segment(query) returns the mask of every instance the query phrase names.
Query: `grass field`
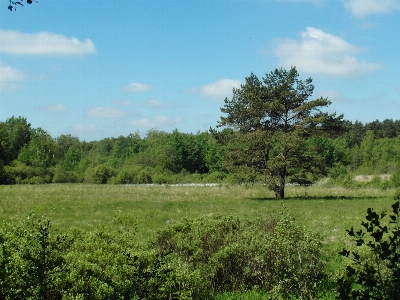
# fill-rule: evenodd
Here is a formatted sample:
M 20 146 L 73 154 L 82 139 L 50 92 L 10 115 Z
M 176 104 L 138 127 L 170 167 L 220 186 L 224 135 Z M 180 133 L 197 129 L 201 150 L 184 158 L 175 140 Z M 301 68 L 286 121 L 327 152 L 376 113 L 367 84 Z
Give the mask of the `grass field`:
M 218 186 L 161 186 L 57 184 L 47 185 L 22 185 L 0 186 L 0 221 L 15 221 L 25 217 L 31 212 L 40 215 L 45 215 L 51 222 L 53 229 L 61 229 L 77 227 L 87 230 L 99 227 L 115 226 L 117 217 L 132 217 L 137 221 L 138 233 L 145 238 L 169 223 L 184 218 L 217 215 L 231 215 L 243 218 L 254 218 L 285 213 L 298 224 L 321 235 L 323 241 L 325 256 L 328 262 L 327 272 L 335 272 L 340 264 L 341 259 L 337 253 L 345 247 L 350 250 L 352 244 L 345 231 L 352 226 L 358 228 L 365 217 L 367 208 L 371 207 L 378 211 L 385 210 L 389 211 L 393 200 L 394 190 L 362 189 L 327 188 L 322 185 L 309 187 L 287 187 L 285 201 L 274 200 L 274 195 L 261 185 L 243 186 L 222 185 Z

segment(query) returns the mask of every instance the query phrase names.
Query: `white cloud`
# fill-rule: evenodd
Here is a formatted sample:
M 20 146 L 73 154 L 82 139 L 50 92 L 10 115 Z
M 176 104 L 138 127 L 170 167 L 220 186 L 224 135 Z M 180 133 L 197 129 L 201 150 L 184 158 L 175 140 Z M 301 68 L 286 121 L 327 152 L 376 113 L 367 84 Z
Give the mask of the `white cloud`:
M 50 105 L 43 107 L 43 111 L 44 110 L 49 112 L 62 113 L 66 111 L 66 107 L 62 104 L 54 104 Z
M 232 96 L 232 92 L 233 88 L 239 88 L 241 84 L 241 80 L 223 79 L 222 79 L 217 81 L 203 86 L 203 87 L 199 88 L 195 88 L 191 90 L 191 92 L 199 94 L 203 96 L 208 97 L 214 99 L 222 100 L 226 97 L 228 97 Z
M 174 125 L 183 121 L 183 119 L 179 118 L 175 118 L 171 119 L 165 116 L 156 116 L 151 119 L 144 118 L 137 120 L 129 122 L 131 126 L 150 129 L 150 128 L 169 127 L 174 126 Z
M 23 33 L 11 30 L 0 30 L 0 53 L 3 53 L 15 55 L 81 55 L 96 52 L 93 42 L 87 38 L 85 41 L 79 41 L 76 37 L 69 38 L 63 35 L 48 32 L 30 33 Z
M 369 15 L 383 13 L 388 13 L 394 10 L 400 10 L 400 0 L 349 0 L 344 3 L 346 9 L 350 11 L 354 16 L 361 18 Z
M 20 88 L 20 86 L 17 82 L 25 80 L 26 76 L 26 74 L 22 71 L 15 69 L 8 65 L 0 61 L 0 91 L 10 91 L 15 90 Z
M 115 108 L 109 107 L 105 107 L 97 106 L 95 107 L 90 108 L 86 111 L 86 115 L 87 117 L 96 118 L 116 118 L 125 117 L 127 114 L 123 110 Z
M 311 27 L 307 27 L 306 31 L 300 33 L 300 40 L 285 39 L 275 40 L 274 54 L 278 57 L 278 65 L 288 68 L 292 66 L 296 66 L 298 70 L 310 73 L 317 73 L 334 76 L 348 77 L 363 73 L 374 71 L 381 68 L 381 64 L 358 61 L 355 55 L 362 50 L 355 46 L 350 44 L 341 38 L 325 32 L 319 29 Z
M 128 85 L 123 87 L 123 90 L 129 92 L 136 92 L 145 91 L 153 89 L 153 86 L 151 85 L 144 84 L 136 82 L 133 82 Z

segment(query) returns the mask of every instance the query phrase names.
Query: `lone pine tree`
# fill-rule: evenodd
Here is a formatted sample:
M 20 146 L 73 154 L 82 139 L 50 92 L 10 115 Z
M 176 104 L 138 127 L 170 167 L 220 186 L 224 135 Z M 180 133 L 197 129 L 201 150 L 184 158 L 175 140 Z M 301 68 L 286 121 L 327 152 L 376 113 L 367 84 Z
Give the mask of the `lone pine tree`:
M 283 199 L 285 186 L 288 178 L 292 182 L 302 184 L 310 181 L 310 174 L 325 174 L 327 163 L 322 154 L 324 146 L 323 139 L 329 136 L 340 134 L 344 129 L 343 115 L 329 114 L 320 110 L 330 105 L 331 101 L 323 97 L 313 100 L 309 100 L 313 93 L 314 88 L 311 77 L 304 81 L 298 79 L 299 75 L 294 66 L 288 71 L 281 69 L 276 69 L 260 80 L 252 73 L 239 88 L 234 88 L 232 99 L 225 98 L 225 104 L 220 110 L 227 116 L 222 116 L 218 126 L 232 128 L 236 134 L 231 136 L 235 139 L 225 158 L 227 169 L 232 172 L 247 172 L 255 177 L 261 175 L 269 188 L 274 191 L 277 198 Z

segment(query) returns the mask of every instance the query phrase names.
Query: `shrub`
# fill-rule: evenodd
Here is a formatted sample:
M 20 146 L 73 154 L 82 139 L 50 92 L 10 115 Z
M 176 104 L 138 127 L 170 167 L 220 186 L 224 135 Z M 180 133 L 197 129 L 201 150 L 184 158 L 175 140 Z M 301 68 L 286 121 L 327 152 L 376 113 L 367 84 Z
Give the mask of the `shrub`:
M 108 166 L 103 164 L 101 164 L 94 168 L 93 179 L 94 183 L 103 184 L 107 183 L 108 180 L 115 174 L 115 170 Z
M 0 235 L 0 244 L 2 251 L 0 258 L 0 299 L 59 299 L 61 295 L 56 284 L 60 279 L 60 274 L 58 271 L 62 266 L 64 261 L 60 252 L 61 237 L 56 239 L 50 233 L 50 222 L 47 220 L 40 220 L 32 214 L 16 226 L 5 224 Z
M 400 284 L 400 202 L 397 202 L 392 205 L 392 212 L 389 224 L 385 225 L 382 221 L 387 214 L 383 212 L 379 214 L 375 212 L 370 207 L 367 211 L 366 222 L 362 222 L 362 225 L 366 231 L 362 229 L 358 231 L 354 231 L 353 226 L 347 233 L 354 238 L 356 245 L 359 249 L 366 248 L 368 251 L 367 255 L 362 255 L 359 250 L 353 252 L 343 249 L 340 254 L 351 259 L 351 264 L 346 268 L 345 273 L 339 280 L 338 291 L 340 295 L 340 299 L 400 299 L 400 295 L 398 291 Z
M 143 170 L 140 170 L 136 177 L 136 182 L 140 184 L 149 184 L 153 182 L 152 179 L 151 173 L 145 169 L 141 169 Z
M 77 173 L 73 171 L 69 171 L 65 169 L 61 166 L 57 166 L 54 171 L 54 175 L 52 181 L 54 183 L 74 183 L 81 182 Z
M 390 182 L 391 186 L 396 187 L 400 187 L 400 163 L 397 163 L 395 169 L 395 170 L 390 179 Z
M 315 285 L 319 282 L 322 272 L 322 264 L 320 258 L 320 246 L 319 238 L 306 232 L 288 220 L 269 220 L 241 221 L 236 217 L 218 217 L 202 218 L 191 220 L 186 220 L 172 225 L 158 233 L 154 246 L 162 253 L 170 253 L 175 259 L 174 264 L 187 267 L 187 273 L 199 278 L 195 281 L 186 280 L 185 285 L 191 285 L 191 289 L 195 298 L 208 297 L 207 293 L 229 291 L 246 290 L 257 288 L 266 291 L 274 290 L 284 296 L 311 297 L 316 293 Z
M 118 184 L 131 184 L 135 183 L 135 174 L 126 170 L 121 170 L 117 175 L 115 178 L 113 183 Z
M 188 299 L 191 291 L 177 283 L 178 276 L 167 264 L 166 254 L 159 254 L 154 251 L 137 246 L 135 231 L 130 230 L 132 223 L 129 217 L 120 217 L 118 230 L 106 230 L 102 229 L 87 233 L 74 229 L 62 234 L 55 234 L 51 230 L 49 221 L 31 215 L 18 224 L 6 224 L 0 228 L 0 299 L 36 299 L 41 300 L 66 299 Z
M 400 200 L 400 187 L 398 187 L 394 195 L 394 200 Z

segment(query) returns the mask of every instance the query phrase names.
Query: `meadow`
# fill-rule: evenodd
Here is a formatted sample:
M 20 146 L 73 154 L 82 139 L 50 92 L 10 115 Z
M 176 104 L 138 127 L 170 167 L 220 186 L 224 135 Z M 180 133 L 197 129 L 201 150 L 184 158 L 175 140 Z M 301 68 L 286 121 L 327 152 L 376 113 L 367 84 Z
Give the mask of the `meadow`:
M 163 228 L 166 224 L 186 218 L 194 218 L 203 216 L 224 215 L 237 216 L 241 218 L 253 218 L 271 216 L 284 213 L 300 225 L 320 234 L 329 254 L 333 255 L 344 247 L 350 246 L 346 230 L 352 226 L 358 227 L 365 218 L 367 208 L 372 207 L 378 212 L 382 210 L 390 211 L 390 206 L 393 202 L 394 189 L 383 190 L 376 188 L 348 189 L 337 187 L 324 187 L 324 185 L 316 185 L 308 187 L 288 186 L 286 190 L 286 200 L 276 200 L 273 193 L 261 185 L 178 186 L 168 185 L 124 185 L 50 184 L 48 185 L 18 185 L 0 186 L 0 221 L 14 221 L 24 218 L 31 212 L 49 219 L 54 229 L 61 229 L 76 227 L 86 230 L 112 226 L 117 218 L 128 216 L 136 220 L 138 233 L 144 237 L 149 237 L 154 232 Z
M 339 187 L 327 187 L 322 184 L 307 187 L 287 186 L 285 200 L 275 200 L 273 193 L 261 185 L 178 186 L 168 185 L 101 185 L 79 184 L 49 184 L 47 185 L 18 185 L 0 186 L 0 221 L 12 223 L 22 219 L 32 212 L 39 216 L 44 216 L 51 221 L 52 229 L 61 231 L 74 227 L 87 231 L 112 228 L 118 226 L 116 220 L 122 218 L 129 218 L 133 220 L 139 237 L 144 240 L 149 239 L 157 232 L 167 225 L 186 218 L 209 217 L 218 215 L 237 217 L 241 219 L 272 218 L 278 215 L 284 215 L 293 220 L 296 224 L 320 235 L 322 239 L 323 255 L 327 263 L 325 268 L 330 277 L 337 277 L 342 269 L 342 257 L 337 253 L 344 248 L 351 249 L 355 246 L 345 231 L 352 226 L 358 229 L 365 218 L 367 208 L 371 207 L 378 212 L 382 210 L 390 211 L 390 207 L 393 202 L 394 189 L 383 190 L 375 188 L 346 189 Z

